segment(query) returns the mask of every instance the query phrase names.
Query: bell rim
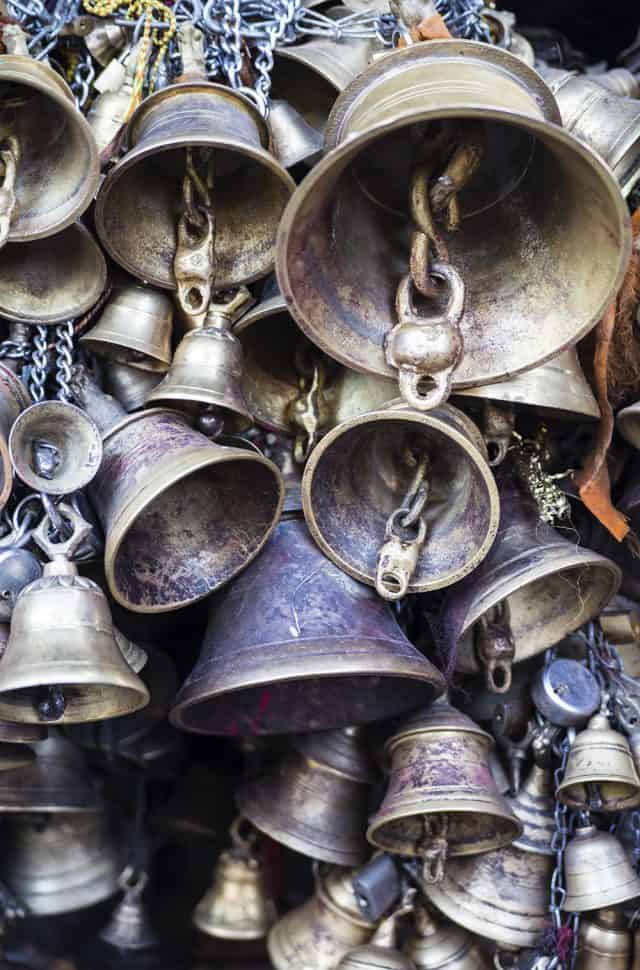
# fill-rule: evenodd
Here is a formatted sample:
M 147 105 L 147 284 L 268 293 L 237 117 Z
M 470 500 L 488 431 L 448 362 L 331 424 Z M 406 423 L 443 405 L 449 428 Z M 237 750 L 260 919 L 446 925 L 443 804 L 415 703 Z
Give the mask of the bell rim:
M 511 812 L 505 800 L 506 810 L 502 813 L 496 806 L 492 811 L 492 805 L 499 799 L 505 799 L 496 792 L 492 799 L 481 805 L 476 793 L 471 793 L 465 800 L 455 793 L 453 798 L 447 797 L 447 790 L 441 789 L 442 804 L 430 808 L 425 806 L 425 794 L 415 798 L 413 805 L 407 801 L 398 809 L 385 812 L 384 816 L 372 816 L 366 832 L 367 842 L 379 849 L 420 858 L 420 853 L 416 851 L 410 852 L 406 843 L 399 850 L 397 838 L 380 839 L 380 831 L 388 824 L 404 820 L 412 816 L 437 816 L 445 812 L 451 818 L 473 816 L 500 820 L 505 823 L 505 831 L 502 836 L 496 835 L 492 838 L 476 838 L 468 844 L 463 843 L 460 848 L 448 836 L 448 856 L 452 858 L 472 857 L 481 854 L 510 847 L 524 832 L 524 826 L 520 819 Z M 506 831 L 506 825 L 511 827 L 512 832 Z
M 18 376 L 8 367 L 0 361 L 0 391 L 6 388 L 15 406 L 13 419 L 11 421 L 11 427 L 20 414 L 32 404 L 31 398 L 26 388 Z M 9 436 L 0 432 L 0 466 L 3 472 L 3 483 L 0 492 L 0 511 L 4 508 L 8 501 L 13 487 L 14 471 L 8 444 Z
M 363 425 L 381 421 L 398 421 L 412 423 L 438 431 L 456 443 L 481 477 L 486 487 L 488 503 L 488 520 L 484 537 L 472 556 L 454 572 L 450 572 L 435 579 L 421 582 L 411 581 L 407 587 L 407 593 L 425 593 L 453 585 L 474 571 L 489 553 L 498 533 L 500 514 L 500 502 L 498 488 L 489 464 L 471 438 L 466 435 L 454 424 L 443 419 L 449 409 L 454 410 L 451 405 L 425 412 L 415 411 L 404 405 L 396 408 L 378 408 L 350 418 L 329 430 L 321 437 L 306 463 L 301 483 L 304 518 L 310 533 L 324 555 L 344 572 L 366 585 L 375 587 L 376 579 L 375 571 L 366 574 L 363 569 L 346 560 L 325 539 L 315 515 L 312 499 L 312 487 L 314 474 L 327 449 L 341 436 Z
M 73 669 L 74 677 L 55 681 L 62 688 L 86 687 L 103 688 L 107 697 L 112 691 L 122 700 L 124 691 L 127 701 L 127 707 L 115 714 L 83 709 L 79 714 L 72 710 L 67 710 L 59 719 L 50 723 L 52 727 L 96 722 L 116 717 L 128 716 L 142 710 L 148 705 L 150 698 L 149 692 L 142 680 L 137 686 L 116 666 L 102 665 L 102 670 L 114 674 L 110 680 L 98 680 L 91 672 L 94 666 L 86 664 L 82 666 L 67 664 L 67 669 Z M 28 693 L 34 691 L 38 685 L 47 683 L 47 672 L 50 668 L 45 665 L 31 665 L 27 668 L 21 665 L 27 677 L 27 670 L 31 672 L 28 680 L 24 681 L 22 677 L 4 680 L 0 692 L 0 711 L 4 712 L 5 717 L 10 714 L 18 723 L 33 724 L 42 724 L 33 703 L 28 701 Z M 20 697 L 18 706 L 6 702 L 5 696 L 16 692 L 27 695 L 24 700 Z
M 28 725 L 23 722 L 19 723 L 0 720 L 0 743 L 23 744 L 31 745 L 47 739 L 48 735 L 48 730 L 46 726 L 41 724 L 35 725 Z
M 171 361 L 171 352 L 150 352 L 148 345 L 140 341 L 129 338 L 129 344 L 125 347 L 121 341 L 121 336 L 113 334 L 114 339 L 109 339 L 109 334 L 94 336 L 91 329 L 79 338 L 79 343 L 98 356 L 107 358 L 121 364 L 144 372 L 164 375 L 168 371 Z M 141 362 L 137 361 L 135 363 L 125 359 L 120 359 L 120 356 L 125 357 L 129 349 L 144 354 L 145 360 Z M 113 347 L 113 353 L 108 351 Z
M 169 407 L 173 404 L 178 405 L 181 401 L 190 404 L 213 405 L 226 413 L 237 422 L 234 426 L 235 434 L 249 429 L 254 422 L 252 413 L 246 408 L 242 409 L 239 405 L 222 400 L 217 396 L 208 392 L 204 387 L 201 394 L 192 387 L 176 385 L 162 389 L 162 381 L 152 389 L 145 399 L 145 405 L 152 404 L 161 407 L 165 405 Z
M 640 893 L 640 883 L 637 876 L 624 885 L 628 886 L 634 886 L 635 891 L 631 892 L 621 886 L 616 892 L 612 892 L 603 898 L 602 892 L 585 894 L 581 896 L 567 894 L 563 903 L 563 908 L 566 912 L 577 913 L 619 905 L 624 902 L 637 897 Z M 578 908 L 575 906 L 578 899 L 583 900 Z

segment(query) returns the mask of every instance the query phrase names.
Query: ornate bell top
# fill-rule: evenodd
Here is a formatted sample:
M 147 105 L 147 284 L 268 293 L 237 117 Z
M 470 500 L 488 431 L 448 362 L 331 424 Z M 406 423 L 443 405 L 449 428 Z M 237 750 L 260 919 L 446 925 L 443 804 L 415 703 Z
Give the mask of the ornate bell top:
M 375 765 L 366 746 L 364 731 L 360 728 L 352 726 L 342 729 L 294 737 L 293 745 L 301 754 L 355 781 L 364 784 L 373 784 L 378 776 Z
M 430 707 L 418 712 L 406 721 L 401 727 L 387 742 L 386 750 L 389 754 L 395 746 L 412 735 L 438 731 L 450 731 L 472 733 L 486 739 L 489 746 L 493 748 L 493 738 L 483 730 L 469 717 L 451 705 L 448 699 L 444 696 L 437 699 Z

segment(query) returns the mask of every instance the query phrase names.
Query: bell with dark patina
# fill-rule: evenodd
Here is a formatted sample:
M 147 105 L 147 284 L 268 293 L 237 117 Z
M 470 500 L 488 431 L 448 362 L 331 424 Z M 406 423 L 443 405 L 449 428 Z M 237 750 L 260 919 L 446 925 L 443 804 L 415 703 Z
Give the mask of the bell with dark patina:
M 171 341 L 173 317 L 173 306 L 168 296 L 152 288 L 131 282 L 117 289 L 108 302 L 95 325 L 81 337 L 79 343 L 91 352 L 124 365 L 147 371 L 164 373 L 171 363 Z
M 102 804 L 82 752 L 70 741 L 57 732 L 52 731 L 47 739 L 34 744 L 35 761 L 28 766 L 0 777 L 0 813 L 82 813 L 99 811 Z
M 473 937 L 461 927 L 438 916 L 435 911 L 429 909 L 422 903 L 416 903 L 414 910 L 414 929 L 404 945 L 404 949 L 413 962 L 417 970 L 490 970 L 491 965 L 489 956 L 485 954 Z
M 591 824 L 578 826 L 568 844 L 565 854 L 565 876 L 566 896 L 562 907 L 569 913 L 578 913 L 615 906 L 640 895 L 640 881 L 621 843 L 612 833 L 600 831 Z
M 322 148 L 322 132 L 312 126 L 289 101 L 280 98 L 271 100 L 268 120 L 273 153 L 285 169 L 292 168 L 302 162 L 309 162 L 318 155 Z
M 628 970 L 632 953 L 632 934 L 628 926 L 628 922 L 622 912 L 613 908 L 599 910 L 580 921 L 579 937 L 575 970 Z
M 586 728 L 577 735 L 570 749 L 564 776 L 556 793 L 562 802 L 575 809 L 609 812 L 625 811 L 640 804 L 640 781 L 629 742 L 625 736 L 611 727 L 605 710 L 601 710 L 589 722 Z

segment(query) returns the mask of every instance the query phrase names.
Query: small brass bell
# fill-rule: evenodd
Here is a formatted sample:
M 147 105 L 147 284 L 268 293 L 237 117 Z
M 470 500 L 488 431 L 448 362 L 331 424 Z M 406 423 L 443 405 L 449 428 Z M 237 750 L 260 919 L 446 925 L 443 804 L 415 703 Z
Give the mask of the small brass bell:
M 640 804 L 640 778 L 637 772 L 629 742 L 625 736 L 611 727 L 607 716 L 605 703 L 600 712 L 593 716 L 585 729 L 577 735 L 571 747 L 564 776 L 557 790 L 557 796 L 564 803 L 575 809 L 609 812 L 625 811 Z
M 551 770 L 534 763 L 522 787 L 515 797 L 506 797 L 515 815 L 523 823 L 523 833 L 511 844 L 517 849 L 543 855 L 552 855 L 552 841 L 555 830 L 555 808 L 553 776 Z
M 311 126 L 299 111 L 287 100 L 277 99 L 271 101 L 268 121 L 272 143 L 272 150 L 284 168 L 291 168 L 305 161 L 309 162 L 318 155 L 322 148 L 322 132 Z
M 413 716 L 398 729 L 387 742 L 385 750 L 390 763 L 388 787 L 383 802 L 370 820 L 366 838 L 379 848 L 402 855 L 418 856 L 424 860 L 424 878 L 429 881 L 441 881 L 447 859 L 454 856 L 481 853 L 510 843 L 522 833 L 523 827 L 498 791 L 489 767 L 489 754 L 493 744 L 492 738 L 467 717 L 452 707 L 445 698 L 440 698 L 427 710 Z
M 114 638 L 110 612 L 106 597 L 98 585 L 79 575 L 76 565 L 67 558 L 85 537 L 90 528 L 71 506 L 62 503 L 57 507 L 60 514 L 72 527 L 72 535 L 64 542 L 54 543 L 47 537 L 51 525 L 47 515 L 33 533 L 33 538 L 52 560 L 44 566 L 43 576 L 26 587 L 19 596 L 13 613 L 10 637 L 0 663 L 0 718 L 31 723 L 55 721 L 64 724 L 102 719 L 126 714 L 144 707 L 150 701 L 147 688 L 126 662 Z
M 93 784 L 82 752 L 71 742 L 58 733 L 52 731 L 47 739 L 34 744 L 36 758 L 32 764 L 9 774 L 0 776 L 0 813 L 73 813 L 96 812 L 101 809 L 101 801 Z
M 375 931 L 375 924 L 368 921 L 360 914 L 352 884 L 353 870 L 335 867 L 317 877 L 316 890 L 313 897 L 278 920 L 269 933 L 267 944 L 270 959 L 276 970 L 307 970 L 312 967 L 316 970 L 335 970 L 341 958 L 354 948 L 369 942 Z
M 364 836 L 371 784 L 376 780 L 376 772 L 365 744 L 365 738 L 361 729 L 350 727 L 341 730 L 293 737 L 290 751 L 262 776 L 242 786 L 235 796 L 239 809 L 256 827 L 274 839 L 309 857 L 345 866 L 356 866 L 367 859 L 370 850 Z
M 124 897 L 117 905 L 108 923 L 99 933 L 98 939 L 119 951 L 131 952 L 148 950 L 157 947 L 160 942 L 151 925 L 142 896 L 148 880 L 146 873 L 134 873 L 129 866 L 123 872 L 118 882 L 124 890 Z
M 80 338 L 80 344 L 93 353 L 142 370 L 165 373 L 171 361 L 171 343 L 173 312 L 172 303 L 164 293 L 135 283 L 128 283 L 116 291 L 107 304 L 96 324 Z
M 583 918 L 580 923 L 577 956 L 575 964 L 577 970 L 629 970 L 632 948 L 632 935 L 623 913 L 614 909 L 601 909 L 587 918 Z
M 563 907 L 569 913 L 578 913 L 617 905 L 640 895 L 640 879 L 636 874 L 623 846 L 612 833 L 600 831 L 590 824 L 578 827 L 565 852 L 565 876 L 566 896 Z
M 10 496 L 13 484 L 13 468 L 9 454 L 8 441 L 11 428 L 17 418 L 30 404 L 30 397 L 25 387 L 15 374 L 4 364 L 0 362 L 0 510 L 5 506 Z
M 242 819 L 237 819 L 231 830 L 233 849 L 222 853 L 216 864 L 213 883 L 194 911 L 193 923 L 202 932 L 210 936 L 236 940 L 247 940 L 260 939 L 266 935 L 276 919 L 275 905 L 268 892 L 261 863 L 254 850 L 255 837 L 245 837 L 240 833 Z
M 424 904 L 419 903 L 415 905 L 414 917 L 415 929 L 405 944 L 404 949 L 415 965 L 416 970 L 490 970 L 491 964 L 488 955 L 483 952 L 474 938 L 462 928 L 437 916 L 435 912 L 428 910 Z
M 104 360 L 103 365 L 103 379 L 105 392 L 110 395 L 129 413 L 139 410 L 144 407 L 147 396 L 155 388 L 162 378 L 161 374 L 151 371 L 146 371 L 113 361 Z
M 413 960 L 407 955 L 397 950 L 395 944 L 395 917 L 391 916 L 382 922 L 369 943 L 359 946 L 341 958 L 336 970 L 417 970 Z

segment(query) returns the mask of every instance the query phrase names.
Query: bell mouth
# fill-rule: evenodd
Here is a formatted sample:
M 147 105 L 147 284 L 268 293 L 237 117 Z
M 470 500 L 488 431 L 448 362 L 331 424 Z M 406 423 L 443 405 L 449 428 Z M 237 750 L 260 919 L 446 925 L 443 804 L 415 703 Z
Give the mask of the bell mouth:
M 279 48 L 275 53 L 272 86 L 272 97 L 289 102 L 310 126 L 320 132 L 324 130 L 333 105 L 339 93 L 338 88 L 318 70 L 299 61 L 296 56 L 296 49 Z M 305 51 L 298 50 L 298 56 Z
M 113 668 L 114 677 L 101 683 L 93 678 L 88 682 L 82 678 L 87 676 L 87 665 L 78 664 L 74 680 L 72 671 L 55 684 L 61 688 L 66 704 L 64 714 L 56 720 L 49 722 L 50 726 L 87 723 L 131 714 L 144 708 L 149 700 L 148 692 L 141 681 L 139 689 L 117 681 L 122 675 L 120 668 Z M 45 723 L 38 713 L 38 704 L 44 695 L 45 687 L 33 687 L 33 681 L 29 685 L 0 691 L 0 717 L 9 720 L 13 719 L 29 724 L 41 724 Z M 52 679 L 43 669 L 40 675 L 40 683 L 47 684 Z
M 466 799 L 457 799 L 454 792 L 450 802 L 452 808 L 442 808 L 449 821 L 447 832 L 448 853 L 450 857 L 475 855 L 510 845 L 523 831 L 522 823 L 516 818 L 507 814 L 503 816 L 483 810 L 482 799 L 475 802 L 471 795 Z M 424 814 L 431 815 L 426 809 L 427 792 L 422 800 L 422 807 L 416 806 L 416 812 L 422 812 L 411 817 L 404 817 L 400 812 L 396 818 L 392 816 L 370 826 L 367 832 L 368 841 L 382 850 L 416 856 L 415 846 L 424 841 Z M 510 810 L 505 801 L 505 814 Z
M 636 807 L 640 802 L 640 787 L 622 778 L 617 779 L 609 777 L 597 781 L 604 806 L 603 811 L 612 812 L 624 811 Z M 590 796 L 586 783 L 576 783 L 561 787 L 559 794 L 561 801 L 572 808 L 582 809 L 589 804 Z

